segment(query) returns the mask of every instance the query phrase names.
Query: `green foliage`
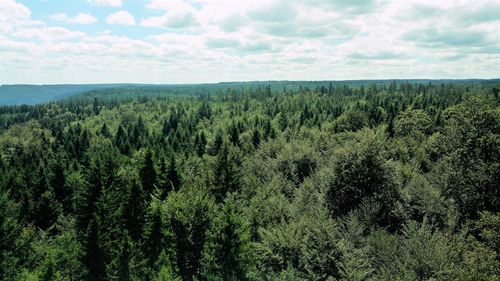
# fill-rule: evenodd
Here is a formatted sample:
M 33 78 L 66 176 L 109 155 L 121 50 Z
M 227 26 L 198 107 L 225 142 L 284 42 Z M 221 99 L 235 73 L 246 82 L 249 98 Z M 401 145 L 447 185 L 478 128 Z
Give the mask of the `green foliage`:
M 394 223 L 394 218 L 391 212 L 394 208 L 399 196 L 398 191 L 398 185 L 395 175 L 395 169 L 392 163 L 384 158 L 383 153 L 385 138 L 381 131 L 375 132 L 367 131 L 363 131 L 358 138 L 348 142 L 336 151 L 333 156 L 331 168 L 324 171 L 330 175 L 325 183 L 327 191 L 326 195 L 330 212 L 334 217 L 344 215 L 355 208 L 365 200 L 371 201 L 380 205 L 379 223 L 386 226 Z
M 171 155 L 167 172 L 166 185 L 170 184 L 171 187 L 166 189 L 169 190 L 175 190 L 173 191 L 179 190 L 179 189 L 181 185 L 181 180 L 179 175 L 177 171 L 175 158 L 174 155 Z
M 224 203 L 221 209 L 216 212 L 215 216 L 207 235 L 207 243 L 204 248 L 203 257 L 203 276 L 208 280 L 248 280 L 247 272 L 252 268 L 253 258 L 250 254 L 251 253 L 250 234 L 248 224 L 243 216 L 238 213 L 236 204 L 232 198 L 228 198 Z
M 154 163 L 152 152 L 148 149 L 145 154 L 144 164 L 143 165 L 139 172 L 140 177 L 143 190 L 147 193 L 152 193 L 155 187 L 155 185 L 157 178 L 157 174 Z
M 0 195 L 0 215 L 0 276 L 9 277 L 15 273 L 13 271 L 16 266 L 16 260 L 12 253 L 15 253 L 15 246 L 14 242 L 20 231 L 19 222 L 17 221 L 18 213 L 17 207 L 9 197 L 7 192 L 2 192 Z
M 340 257 L 340 251 L 336 243 L 338 239 L 338 231 L 334 222 L 328 218 L 326 211 L 319 210 L 314 213 L 301 217 L 296 221 L 292 221 L 288 223 L 282 223 L 275 226 L 260 230 L 259 234 L 261 242 L 257 246 L 258 267 L 266 275 L 272 275 L 281 274 L 291 268 L 296 269 L 295 276 L 305 278 L 312 280 L 326 280 L 330 278 L 338 278 L 339 274 L 337 264 Z
M 500 112 L 485 101 L 475 98 L 468 98 L 461 104 L 450 108 L 445 111 L 445 132 L 449 153 L 442 158 L 436 170 L 440 178 L 440 183 L 446 196 L 453 199 L 456 203 L 462 218 L 477 218 L 480 211 L 489 211 L 498 212 L 500 208 L 499 191 L 498 184 L 500 177 Z
M 132 239 L 136 241 L 141 237 L 146 209 L 146 207 L 148 196 L 146 192 L 143 189 L 139 182 L 133 179 L 125 179 L 128 183 L 130 187 L 128 191 L 128 197 L 123 209 L 123 219 L 125 228 L 127 229 Z
M 402 137 L 410 136 L 415 138 L 420 134 L 429 134 L 431 127 L 431 119 L 425 111 L 417 109 L 418 110 L 407 110 L 399 114 L 396 119 L 394 126 L 395 136 Z
M 85 235 L 84 248 L 84 252 L 83 261 L 86 268 L 88 272 L 85 277 L 85 279 L 90 280 L 101 280 L 105 278 L 105 271 L 104 250 L 101 241 L 102 240 L 99 229 L 99 223 L 98 219 L 94 217 L 90 221 Z
M 335 122 L 335 131 L 338 132 L 355 131 L 359 130 L 368 125 L 368 119 L 365 113 L 357 110 L 349 110 L 342 114 Z
M 479 220 L 473 222 L 472 228 L 476 233 L 479 239 L 485 243 L 489 248 L 497 250 L 497 256 L 500 255 L 498 251 L 500 248 L 500 213 L 482 212 Z
M 415 168 L 405 166 L 400 168 L 399 174 L 403 179 L 404 185 L 402 189 L 399 214 L 407 220 L 412 220 L 422 222 L 425 218 L 434 225 L 442 227 L 451 226 L 455 223 L 456 217 L 456 210 L 451 202 L 443 197 L 440 190 L 431 185 L 425 177 L 417 172 Z
M 228 192 L 236 191 L 239 187 L 239 171 L 238 167 L 239 165 L 239 161 L 237 153 L 233 148 L 224 143 L 221 148 L 217 156 L 217 159 L 214 168 L 214 174 L 213 193 L 217 201 L 217 202 L 221 202 L 224 198 Z
M 177 266 L 179 274 L 183 280 L 192 280 L 202 278 L 202 259 L 203 249 L 205 248 L 207 233 L 210 228 L 214 216 L 215 208 L 214 202 L 203 192 L 190 188 L 186 188 L 179 192 L 171 194 L 166 201 L 165 210 L 167 232 L 172 234 L 171 243 L 173 248 L 173 255 L 169 261 Z

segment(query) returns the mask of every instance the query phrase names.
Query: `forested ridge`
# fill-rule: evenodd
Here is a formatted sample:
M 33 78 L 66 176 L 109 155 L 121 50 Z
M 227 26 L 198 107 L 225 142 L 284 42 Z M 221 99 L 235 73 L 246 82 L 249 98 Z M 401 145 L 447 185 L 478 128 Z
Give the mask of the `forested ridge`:
M 141 88 L 105 90 L 49 104 L 0 107 L 0 280 L 492 280 L 500 280 L 500 83 L 411 83 L 400 81 L 383 84 L 336 85 L 292 87 L 221 88 L 202 95 L 161 95 L 153 90 L 141 95 Z

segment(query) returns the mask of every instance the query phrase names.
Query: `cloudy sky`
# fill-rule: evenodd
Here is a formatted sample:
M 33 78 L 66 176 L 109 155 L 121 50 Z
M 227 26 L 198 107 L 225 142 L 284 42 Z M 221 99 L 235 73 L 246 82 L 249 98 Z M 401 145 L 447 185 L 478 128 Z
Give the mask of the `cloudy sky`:
M 0 0 L 0 84 L 23 83 L 35 84 L 136 82 L 141 83 L 186 83 L 251 80 L 321 80 L 409 78 L 500 78 L 500 0 L 453 0 L 447 1 L 429 0 L 229 0 Z

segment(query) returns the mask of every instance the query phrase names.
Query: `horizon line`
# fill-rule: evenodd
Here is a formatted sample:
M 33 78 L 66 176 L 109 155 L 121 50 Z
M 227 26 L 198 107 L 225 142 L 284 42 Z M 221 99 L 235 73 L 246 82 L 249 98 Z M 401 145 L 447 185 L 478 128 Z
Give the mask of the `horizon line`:
M 76 85 L 130 85 L 147 86 L 151 85 L 158 86 L 171 86 L 194 85 L 207 85 L 231 83 L 254 83 L 277 82 L 345 82 L 378 81 L 406 81 L 410 80 L 415 81 L 456 81 L 479 80 L 485 81 L 492 80 L 500 80 L 500 76 L 496 78 L 391 78 L 369 79 L 343 79 L 323 80 L 325 79 L 317 80 L 233 80 L 213 82 L 201 82 L 175 83 L 155 83 L 133 82 L 105 82 L 101 83 L 97 82 L 85 83 L 46 83 L 4 83 L 6 84 L 0 83 L 0 86 L 53 86 Z

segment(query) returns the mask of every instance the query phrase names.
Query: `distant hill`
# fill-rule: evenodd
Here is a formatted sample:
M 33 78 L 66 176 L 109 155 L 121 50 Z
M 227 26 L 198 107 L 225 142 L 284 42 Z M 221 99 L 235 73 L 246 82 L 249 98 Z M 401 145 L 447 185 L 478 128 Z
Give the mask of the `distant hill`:
M 328 89 L 330 86 L 335 87 L 355 87 L 368 86 L 374 84 L 378 86 L 388 85 L 393 83 L 400 84 L 404 83 L 415 84 L 432 84 L 436 85 L 449 84 L 481 84 L 500 83 L 500 79 L 490 79 L 486 80 L 480 79 L 445 80 L 415 79 L 393 79 L 391 80 L 357 80 L 315 81 L 258 81 L 236 82 L 202 83 L 204 84 L 167 84 L 161 85 L 132 84 L 121 87 L 95 89 L 84 93 L 70 96 L 68 100 L 85 100 L 97 98 L 100 99 L 115 99 L 119 100 L 128 99 L 134 99 L 144 97 L 161 97 L 184 96 L 194 96 L 211 94 L 215 94 L 219 92 L 240 92 L 246 89 L 256 89 L 261 88 L 264 92 L 268 87 L 273 91 L 297 91 L 303 88 L 315 89 L 322 88 Z
M 70 96 L 98 89 L 114 88 L 126 86 L 128 84 L 84 84 L 80 85 L 76 84 L 72 84 L 68 85 L 0 85 L 0 105 L 36 104 L 49 102 L 66 98 Z
M 378 85 L 387 85 L 394 82 L 398 83 L 443 84 L 464 84 L 487 83 L 500 83 L 500 79 L 492 79 L 488 80 L 476 79 L 448 80 L 411 79 L 389 80 L 347 80 L 325 81 L 260 81 L 238 82 L 228 82 L 197 84 L 167 84 L 163 85 L 145 84 L 79 84 L 57 85 L 0 85 L 0 105 L 38 104 L 70 98 L 72 99 L 105 98 L 116 98 L 120 99 L 127 98 L 135 98 L 143 96 L 188 96 L 206 94 L 210 94 L 231 89 L 238 90 L 252 88 L 252 89 L 270 87 L 272 91 L 285 89 L 294 91 L 303 88 L 313 88 L 335 86 L 335 87 L 344 86 L 357 87 L 363 85 L 377 84 Z

